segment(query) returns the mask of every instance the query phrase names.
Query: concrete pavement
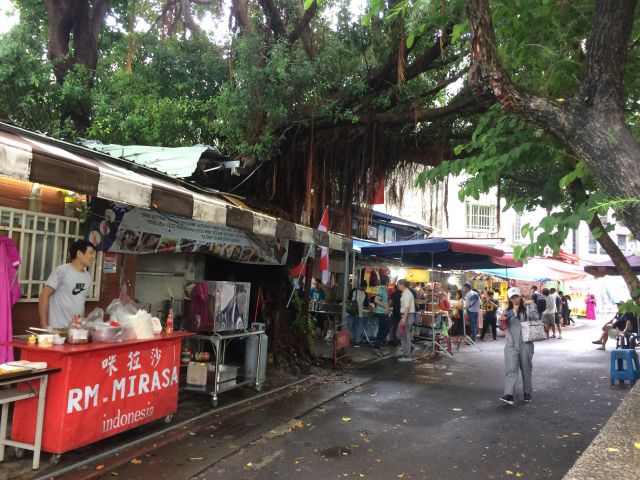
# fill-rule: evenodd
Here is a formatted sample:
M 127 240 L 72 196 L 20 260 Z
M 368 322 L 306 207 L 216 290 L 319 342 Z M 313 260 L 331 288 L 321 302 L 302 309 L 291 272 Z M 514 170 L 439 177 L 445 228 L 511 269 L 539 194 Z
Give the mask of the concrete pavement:
M 126 479 L 147 478 L 314 479 L 341 478 L 499 479 L 524 478 L 561 479 L 614 412 L 627 392 L 629 387 L 610 387 L 608 377 L 608 353 L 595 351 L 589 341 L 597 337 L 599 326 L 594 323 L 583 323 L 564 332 L 565 339 L 537 343 L 534 358 L 534 402 L 526 405 L 519 401 L 513 408 L 497 402 L 503 386 L 503 340 L 481 342 L 479 351 L 471 346 L 463 346 L 453 359 L 441 358 L 434 362 L 421 358 L 410 364 L 400 364 L 394 359 L 376 364 L 368 373 L 376 377 L 358 387 L 302 414 L 294 408 L 295 400 L 258 409 L 233 421 L 250 425 L 251 435 L 226 429 L 224 420 L 218 427 L 190 441 L 163 448 L 105 474 L 105 479 L 114 473 Z

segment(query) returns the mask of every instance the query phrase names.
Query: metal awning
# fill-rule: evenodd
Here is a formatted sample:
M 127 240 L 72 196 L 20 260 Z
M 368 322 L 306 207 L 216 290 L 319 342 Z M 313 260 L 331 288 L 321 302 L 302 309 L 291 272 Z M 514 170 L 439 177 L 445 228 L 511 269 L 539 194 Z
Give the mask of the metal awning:
M 145 166 L 178 178 L 184 178 L 191 177 L 198 167 L 201 160 L 208 160 L 219 163 L 222 167 L 226 163 L 231 163 L 228 158 L 224 156 L 216 149 L 207 145 L 197 145 L 185 147 L 170 147 L 135 145 L 104 144 L 94 140 L 85 140 L 81 144 L 86 147 L 109 155 L 113 157 L 128 160 L 139 165 Z
M 352 250 L 352 239 L 337 234 L 322 232 L 311 228 L 247 209 L 239 208 L 205 193 L 194 186 L 129 161 L 115 158 L 86 148 L 31 132 L 0 122 L 0 175 L 34 183 L 40 183 L 160 212 L 231 227 L 250 233 L 286 240 L 328 247 L 335 250 Z

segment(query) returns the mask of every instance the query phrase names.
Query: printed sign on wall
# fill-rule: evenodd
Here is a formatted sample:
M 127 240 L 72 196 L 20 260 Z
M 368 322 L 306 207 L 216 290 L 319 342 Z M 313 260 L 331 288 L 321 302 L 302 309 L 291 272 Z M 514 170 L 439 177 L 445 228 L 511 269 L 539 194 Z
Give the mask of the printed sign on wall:
M 94 244 L 97 250 L 108 252 L 142 254 L 175 252 L 180 253 L 204 253 L 240 263 L 282 265 L 287 261 L 288 242 L 248 233 L 229 227 L 161 213 L 101 199 L 92 199 L 90 203 L 90 212 L 88 224 L 88 240 Z

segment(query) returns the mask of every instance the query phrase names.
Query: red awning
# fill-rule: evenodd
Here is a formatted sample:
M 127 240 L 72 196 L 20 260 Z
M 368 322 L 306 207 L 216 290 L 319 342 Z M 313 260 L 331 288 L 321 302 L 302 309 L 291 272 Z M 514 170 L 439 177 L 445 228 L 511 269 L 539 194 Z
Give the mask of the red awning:
M 523 266 L 523 261 L 515 260 L 512 255 L 505 254 L 504 256 L 500 257 L 492 257 L 491 260 L 493 263 L 499 266 L 514 268 Z
M 504 253 L 502 250 L 478 244 L 467 243 L 456 241 L 450 241 L 450 249 L 455 252 L 462 253 L 468 253 L 481 255 L 485 255 L 491 257 L 502 257 Z

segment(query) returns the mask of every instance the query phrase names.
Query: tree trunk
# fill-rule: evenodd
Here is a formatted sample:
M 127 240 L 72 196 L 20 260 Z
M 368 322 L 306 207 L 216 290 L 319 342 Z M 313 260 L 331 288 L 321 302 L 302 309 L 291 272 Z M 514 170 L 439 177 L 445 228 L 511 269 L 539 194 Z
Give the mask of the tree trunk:
M 108 0 L 95 0 L 92 4 L 86 0 L 45 0 L 49 22 L 48 49 L 48 54 L 53 64 L 54 75 L 58 84 L 63 85 L 69 73 L 77 70 L 78 65 L 84 67 L 86 71 L 82 78 L 87 89 L 92 88 L 98 55 L 98 38 L 108 7 Z M 66 96 L 62 101 L 62 124 L 69 118 L 73 123 L 76 132 L 83 132 L 90 124 L 91 107 L 90 96 L 86 95 L 80 98 Z M 70 42 L 73 42 L 73 57 L 70 56 Z
M 632 297 L 636 302 L 640 296 L 636 294 L 640 291 L 640 281 L 630 265 L 628 260 L 617 245 L 605 231 L 605 228 L 597 214 L 593 218 L 589 223 L 589 227 L 592 233 L 598 228 L 602 233 L 597 240 L 602 247 L 611 258 L 619 273 L 623 278 L 628 287 Z
M 586 52 L 580 85 L 576 94 L 566 102 L 562 103 L 520 91 L 512 83 L 497 54 L 497 43 L 488 0 L 467 0 L 466 8 L 472 31 L 471 64 L 469 79 L 471 85 L 479 94 L 492 94 L 505 110 L 514 112 L 528 122 L 546 130 L 562 141 L 582 158 L 590 174 L 608 198 L 636 198 L 640 187 L 640 146 L 625 123 L 625 113 L 623 109 L 623 80 L 628 52 L 628 44 L 633 25 L 637 0 L 597 0 L 591 34 L 586 43 Z M 636 238 L 640 239 L 640 205 L 634 205 L 618 213 Z M 637 277 L 629 274 L 629 264 L 619 251 L 610 253 L 633 294 L 637 289 Z M 603 246 L 608 253 L 611 245 Z M 603 235 L 605 244 L 609 237 Z

